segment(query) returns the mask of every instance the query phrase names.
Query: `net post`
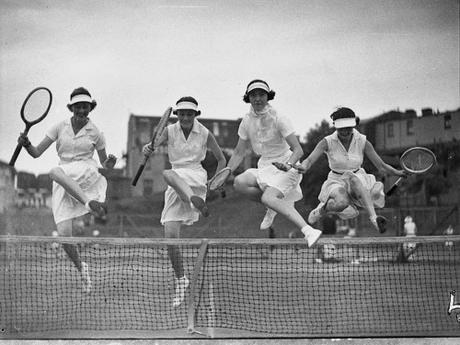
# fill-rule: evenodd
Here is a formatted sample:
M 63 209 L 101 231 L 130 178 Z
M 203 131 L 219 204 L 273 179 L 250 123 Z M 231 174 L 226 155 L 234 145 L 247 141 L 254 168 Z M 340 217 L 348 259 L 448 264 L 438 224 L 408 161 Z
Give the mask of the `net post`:
M 188 333 L 195 333 L 204 334 L 199 332 L 195 329 L 195 317 L 196 307 L 194 301 L 195 294 L 197 289 L 198 279 L 199 274 L 203 266 L 204 260 L 206 255 L 209 242 L 207 239 L 203 239 L 201 243 L 199 252 L 192 276 L 191 284 L 190 293 L 188 297 L 188 308 L 187 312 L 188 316 Z

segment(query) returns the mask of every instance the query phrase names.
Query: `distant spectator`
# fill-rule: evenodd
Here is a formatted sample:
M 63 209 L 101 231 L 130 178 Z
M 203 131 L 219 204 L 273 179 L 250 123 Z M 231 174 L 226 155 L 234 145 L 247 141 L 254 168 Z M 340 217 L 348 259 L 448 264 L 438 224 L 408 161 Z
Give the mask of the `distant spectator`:
M 417 228 L 416 225 L 411 216 L 406 216 L 404 220 L 404 233 L 406 237 L 415 237 L 417 232 Z M 403 245 L 403 253 L 406 260 L 412 260 L 414 259 L 414 255 L 413 255 L 416 248 L 417 244 L 413 242 L 404 242 Z
M 449 225 L 445 231 L 444 230 L 445 235 L 449 236 L 454 234 L 454 229 L 452 225 Z M 446 247 L 450 249 L 452 249 L 454 244 L 453 241 L 446 241 L 445 244 Z

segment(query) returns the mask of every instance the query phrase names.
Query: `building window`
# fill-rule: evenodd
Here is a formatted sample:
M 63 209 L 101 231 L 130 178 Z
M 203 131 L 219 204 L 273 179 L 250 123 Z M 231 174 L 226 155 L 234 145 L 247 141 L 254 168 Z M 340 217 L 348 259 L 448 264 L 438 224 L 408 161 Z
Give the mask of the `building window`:
M 448 113 L 444 115 L 444 127 L 445 129 L 449 129 L 453 128 L 451 126 L 451 115 L 452 114 Z
M 414 124 L 413 119 L 408 119 L 406 124 L 407 126 L 407 135 L 413 135 L 414 133 Z
M 394 137 L 394 124 L 392 123 L 388 123 L 387 128 L 387 137 L 392 138 Z

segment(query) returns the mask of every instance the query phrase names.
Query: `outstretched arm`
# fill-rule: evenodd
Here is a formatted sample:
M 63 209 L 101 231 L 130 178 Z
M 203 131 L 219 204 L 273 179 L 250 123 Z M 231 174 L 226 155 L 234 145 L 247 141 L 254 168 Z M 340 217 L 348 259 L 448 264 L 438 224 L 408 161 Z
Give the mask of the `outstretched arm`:
M 316 146 L 314 149 L 307 158 L 303 161 L 302 162 L 300 166 L 299 171 L 305 174 L 320 157 L 320 156 L 326 152 L 327 148 L 327 143 L 325 139 L 322 139 Z
M 365 154 L 373 164 L 378 170 L 380 172 L 386 174 L 394 175 L 403 177 L 407 176 L 407 173 L 403 170 L 398 170 L 394 168 L 390 165 L 384 162 L 381 158 L 376 152 L 372 144 L 368 141 L 366 141 L 364 152 Z
M 243 160 L 249 147 L 249 142 L 250 141 L 239 138 L 239 139 L 232 156 L 229 161 L 227 165 L 231 170 L 233 172 L 236 170 Z
M 207 148 L 211 150 L 217 160 L 217 165 L 216 172 L 218 172 L 223 169 L 226 165 L 226 160 L 224 155 L 214 136 L 211 132 L 209 132 L 207 142 Z

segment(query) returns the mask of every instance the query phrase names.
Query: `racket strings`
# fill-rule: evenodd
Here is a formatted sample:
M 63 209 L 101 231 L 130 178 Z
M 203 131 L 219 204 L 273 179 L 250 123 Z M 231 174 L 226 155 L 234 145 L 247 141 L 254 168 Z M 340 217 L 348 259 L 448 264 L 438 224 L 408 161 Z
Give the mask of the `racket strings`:
M 209 185 L 209 189 L 211 190 L 215 190 L 221 187 L 225 182 L 230 174 L 230 171 L 222 171 L 222 172 L 215 175 L 213 179 L 210 180 Z
M 430 154 L 426 152 L 422 151 L 412 151 L 403 158 L 403 163 L 407 169 L 414 171 L 423 171 L 429 169 L 434 163 L 434 157 Z
M 51 97 L 50 93 L 45 90 L 39 89 L 34 92 L 30 96 L 25 103 L 23 107 L 23 113 L 24 117 L 27 121 L 32 122 L 37 119 L 41 117 L 47 110 L 49 106 L 51 101 Z

